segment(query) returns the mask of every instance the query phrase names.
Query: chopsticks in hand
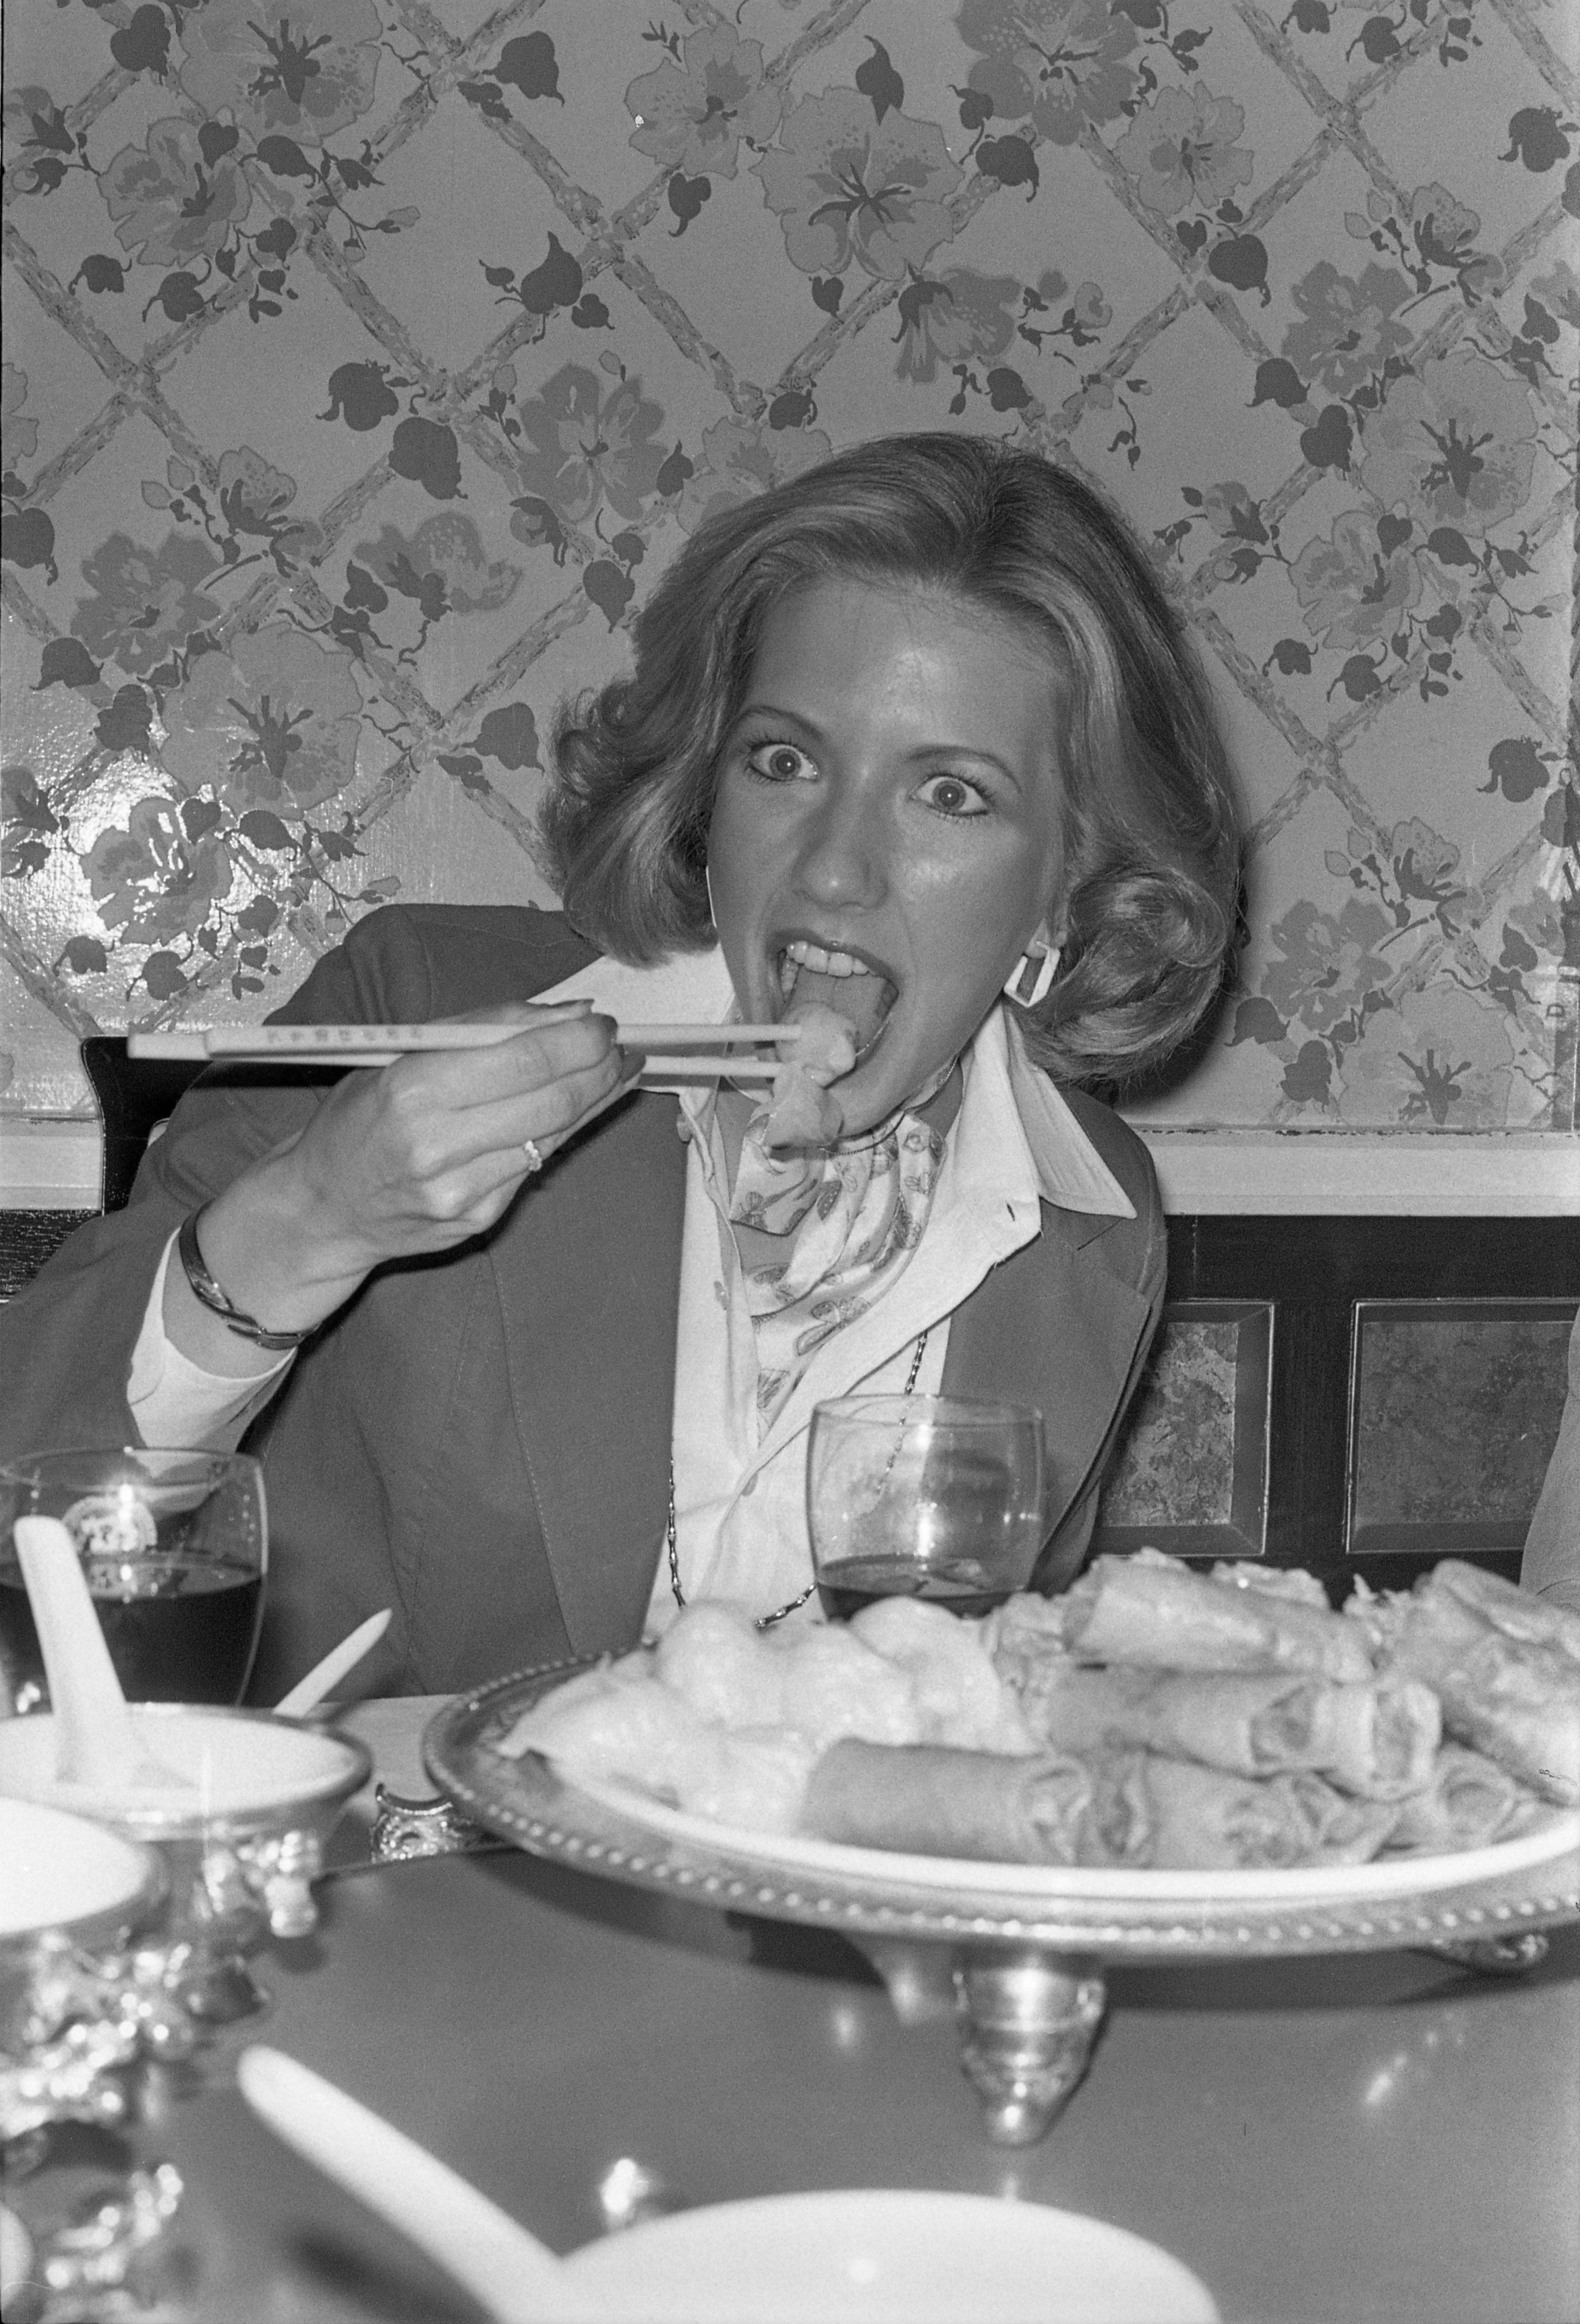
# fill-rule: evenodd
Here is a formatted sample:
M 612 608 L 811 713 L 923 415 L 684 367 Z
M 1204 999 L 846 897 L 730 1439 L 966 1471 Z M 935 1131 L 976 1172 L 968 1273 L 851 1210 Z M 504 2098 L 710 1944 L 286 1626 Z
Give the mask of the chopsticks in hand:
M 375 1067 L 413 1052 L 488 1047 L 524 1030 L 519 1024 L 441 1023 L 409 1025 L 360 1025 L 243 1026 L 168 1032 L 132 1032 L 127 1051 L 133 1059 L 247 1063 L 326 1063 Z M 778 1060 L 731 1054 L 734 1049 L 769 1047 L 793 1052 L 801 1034 L 795 1025 L 641 1023 L 615 1026 L 618 1046 L 642 1053 L 646 1059 L 639 1080 L 713 1079 L 772 1080 L 781 1067 Z M 539 1023 L 562 1021 L 581 1012 L 579 1005 L 544 1009 Z

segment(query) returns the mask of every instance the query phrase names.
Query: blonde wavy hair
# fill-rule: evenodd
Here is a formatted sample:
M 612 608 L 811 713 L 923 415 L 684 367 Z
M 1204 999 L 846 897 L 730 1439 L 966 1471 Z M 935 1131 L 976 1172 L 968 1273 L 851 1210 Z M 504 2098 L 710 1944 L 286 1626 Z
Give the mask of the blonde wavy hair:
M 1209 692 L 1179 621 L 1128 526 L 1088 485 L 1034 453 L 963 433 L 890 437 L 855 446 L 757 497 L 709 516 L 675 558 L 633 623 L 633 671 L 561 709 L 554 733 L 554 772 L 540 818 L 571 923 L 605 951 L 637 963 L 716 942 L 706 890 L 707 844 L 719 752 L 744 699 L 764 616 L 790 593 L 833 577 L 942 591 L 1041 643 L 1058 683 L 1065 850 L 1062 968 L 1044 1002 L 1021 1016 L 1030 1054 L 1059 1080 L 1119 1085 L 1153 1073 L 1201 1024 L 1222 985 L 1235 927 L 1239 847 L 1234 787 Z

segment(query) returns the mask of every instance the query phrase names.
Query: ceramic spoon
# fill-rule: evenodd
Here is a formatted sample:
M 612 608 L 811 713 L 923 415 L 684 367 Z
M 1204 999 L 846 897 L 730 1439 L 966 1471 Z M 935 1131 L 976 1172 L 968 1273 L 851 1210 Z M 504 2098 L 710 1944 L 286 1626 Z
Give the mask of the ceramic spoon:
M 55 1720 L 58 1782 L 114 1793 L 134 1787 L 191 1788 L 189 1778 L 152 1758 L 123 1694 L 71 1534 L 58 1518 L 28 1515 L 15 1520 L 14 1539 L 43 1660 Z
M 322 1702 L 383 1636 L 393 1616 L 387 1607 L 361 1624 L 316 1665 L 274 1706 L 276 1716 L 301 1718 Z
M 611 2310 L 582 2290 L 559 2256 L 448 2166 L 374 2113 L 298 2061 L 270 2047 L 252 2046 L 237 2061 L 237 2081 L 249 2105 L 277 2135 L 425 2253 L 475 2297 L 499 2324 L 587 2324 L 611 2318 Z

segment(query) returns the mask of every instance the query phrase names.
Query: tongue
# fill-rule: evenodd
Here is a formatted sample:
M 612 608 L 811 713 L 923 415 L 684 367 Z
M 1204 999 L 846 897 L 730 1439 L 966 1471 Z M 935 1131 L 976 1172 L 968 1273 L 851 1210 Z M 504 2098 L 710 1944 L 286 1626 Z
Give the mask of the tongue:
M 892 1002 L 892 989 L 882 977 L 866 972 L 843 977 L 821 973 L 801 965 L 790 998 L 792 1006 L 813 1001 L 832 1010 L 852 1026 L 858 1052 L 871 1043 Z

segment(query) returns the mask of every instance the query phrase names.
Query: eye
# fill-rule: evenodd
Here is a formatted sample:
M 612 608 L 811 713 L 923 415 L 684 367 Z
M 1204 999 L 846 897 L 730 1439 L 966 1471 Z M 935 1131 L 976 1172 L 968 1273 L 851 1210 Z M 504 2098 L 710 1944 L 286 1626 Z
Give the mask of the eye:
M 976 786 L 956 774 L 943 773 L 930 778 L 921 785 L 916 796 L 923 804 L 938 813 L 954 819 L 974 819 L 990 813 L 989 802 Z
M 765 740 L 748 746 L 746 763 L 752 772 L 770 781 L 786 783 L 813 779 L 818 772 L 815 764 L 798 746 L 781 740 Z

